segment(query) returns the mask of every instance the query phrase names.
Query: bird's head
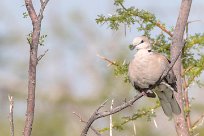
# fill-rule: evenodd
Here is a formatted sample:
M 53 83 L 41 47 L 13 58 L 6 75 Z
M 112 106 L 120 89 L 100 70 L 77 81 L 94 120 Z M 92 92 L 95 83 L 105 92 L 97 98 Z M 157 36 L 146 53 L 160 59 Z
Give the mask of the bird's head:
M 138 36 L 140 37 L 136 37 L 133 41 L 132 45 L 130 47 L 131 51 L 132 50 L 136 48 L 137 50 L 144 49 L 151 50 L 152 48 L 150 41 L 146 36 Z

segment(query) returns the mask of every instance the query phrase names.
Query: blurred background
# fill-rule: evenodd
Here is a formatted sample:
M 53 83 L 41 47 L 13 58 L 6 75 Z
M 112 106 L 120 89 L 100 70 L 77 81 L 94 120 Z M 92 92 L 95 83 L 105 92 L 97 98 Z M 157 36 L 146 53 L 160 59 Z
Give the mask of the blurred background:
M 102 14 L 106 16 L 114 13 L 113 0 L 91 0 L 87 1 L 81 0 L 70 1 L 62 0 L 50 0 L 45 10 L 41 34 L 48 35 L 44 42 L 44 46 L 39 46 L 39 55 L 44 53 L 45 50 L 49 50 L 39 63 L 37 69 L 37 76 L 36 99 L 35 118 L 32 132 L 33 136 L 79 136 L 84 125 L 72 112 L 78 113 L 86 121 L 97 107 L 108 98 L 115 100 L 114 105 L 119 105 L 124 98 L 132 98 L 136 93 L 129 83 L 124 83 L 122 78 L 115 77 L 111 67 L 107 67 L 107 63 L 100 59 L 97 54 L 104 56 L 112 60 L 117 60 L 129 62 L 134 53 L 127 48 L 134 37 L 140 35 L 134 27 L 126 30 L 123 25 L 119 31 L 111 31 L 106 24 L 102 25 L 97 25 L 95 21 L 98 15 Z M 0 105 L 0 136 L 9 136 L 9 122 L 8 118 L 9 106 L 8 95 L 13 95 L 15 103 L 14 110 L 15 136 L 21 136 L 24 125 L 26 107 L 28 72 L 29 48 L 26 38 L 32 29 L 30 18 L 24 18 L 23 14 L 26 10 L 23 0 L 8 1 L 3 0 L 0 6 Z M 180 1 L 176 0 L 170 1 L 157 0 L 153 1 L 149 0 L 126 0 L 125 6 L 132 6 L 152 12 L 155 16 L 169 27 L 175 26 L 180 5 Z M 135 121 L 137 135 L 148 136 L 148 135 L 167 136 L 176 135 L 173 122 L 169 120 L 162 112 L 161 108 L 156 110 L 157 117 L 154 118 L 157 123 L 158 127 L 156 128 L 153 121 L 148 122 L 146 118 L 142 118 Z M 194 0 L 192 6 L 189 21 L 198 20 L 203 20 L 190 24 L 189 33 L 191 34 L 204 32 L 204 15 L 203 13 L 204 1 L 200 0 Z M 195 83 L 189 89 L 189 96 L 192 101 L 191 105 L 192 107 L 192 122 L 198 119 L 204 110 L 203 88 L 199 88 Z M 138 109 L 147 106 L 153 106 L 156 100 L 146 98 L 142 98 L 133 106 L 113 116 L 113 122 L 117 122 L 121 117 L 131 115 Z M 134 136 L 133 123 L 131 122 L 124 126 L 126 130 L 120 131 L 113 130 L 113 135 L 124 136 Z M 97 129 L 101 129 L 109 126 L 109 117 L 97 121 L 92 125 Z M 195 132 L 204 135 L 204 126 L 202 123 Z M 38 12 L 40 2 L 36 0 L 33 2 Z M 95 135 L 90 129 L 89 135 Z M 155 30 L 155 36 L 160 30 Z M 203 73 L 200 79 L 203 83 Z M 106 109 L 111 104 L 109 100 Z M 107 130 L 103 135 L 109 135 Z

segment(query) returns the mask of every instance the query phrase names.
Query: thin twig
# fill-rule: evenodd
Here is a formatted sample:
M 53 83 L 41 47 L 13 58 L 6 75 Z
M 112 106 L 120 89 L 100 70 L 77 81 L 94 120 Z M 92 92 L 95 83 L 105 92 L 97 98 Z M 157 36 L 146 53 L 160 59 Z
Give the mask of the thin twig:
M 87 122 L 82 119 L 82 117 L 75 112 L 72 113 L 77 116 L 80 120 L 80 122 L 87 123 Z M 98 136 L 102 136 L 95 128 L 91 126 L 90 128 L 91 128 L 94 133 Z
M 97 54 L 97 56 L 103 60 L 105 60 L 108 64 L 109 67 L 111 65 L 118 66 L 116 63 L 117 62 L 112 61 L 105 57 L 100 55 L 101 54 Z
M 136 136 L 136 126 L 134 120 L 133 121 L 132 120 L 133 124 L 134 136 Z
M 43 13 L 46 6 L 49 1 L 50 0 L 43 0 L 45 1 L 41 0 L 40 0 L 41 4 L 40 13 L 39 11 L 38 19 L 41 20 L 42 20 L 43 16 Z
M 112 127 L 113 129 L 112 119 L 112 115 L 110 115 L 110 136 L 113 136 Z M 114 98 L 111 103 L 110 111 L 111 110 L 113 109 Z
M 135 103 L 133 102 L 135 102 L 143 96 L 143 94 L 141 93 L 135 96 L 135 97 L 119 106 L 116 107 L 109 111 L 99 112 L 99 108 L 100 110 L 103 106 L 104 108 L 104 106 L 106 102 L 105 102 L 98 107 L 89 119 L 86 124 L 86 125 L 82 131 L 81 136 L 86 136 L 89 129 L 93 122 L 98 119 L 104 117 L 109 116 L 109 115 L 117 113 L 126 108 L 129 107 Z
M 187 24 L 198 22 L 204 23 L 204 21 L 202 20 L 194 20 L 186 22 L 189 23 Z
M 190 104 L 188 95 L 188 91 L 187 80 L 184 75 L 183 80 L 183 87 L 184 93 L 183 91 L 184 95 L 185 107 L 187 109 L 186 114 L 186 118 L 187 124 L 189 131 L 191 129 L 191 125 L 190 110 Z
M 185 75 L 187 71 L 188 72 L 193 66 L 189 66 L 185 71 L 182 65 L 181 72 L 181 77 L 183 77 L 183 83 L 182 81 L 183 89 L 184 99 L 185 109 L 187 109 L 185 113 L 186 119 L 185 117 L 187 125 L 189 131 L 191 129 L 191 125 L 190 110 L 190 104 L 188 94 L 188 85 L 187 80 Z M 189 34 L 188 29 L 190 27 L 188 27 L 191 22 L 187 22 L 186 27 L 185 35 L 186 33 L 185 41 L 189 38 Z
M 14 103 L 13 96 L 8 96 L 9 102 L 10 102 L 9 115 L 10 129 L 10 135 L 13 136 L 14 136 L 14 127 L 13 114 Z
M 159 81 L 160 83 L 170 71 L 170 69 L 171 71 L 173 67 L 178 59 L 182 52 L 182 48 L 177 55 L 171 62 L 169 66 L 168 68 L 167 66 L 167 68 L 163 73 Z
M 198 125 L 198 124 L 204 120 L 204 113 L 193 123 L 192 128 L 193 129 L 195 129 Z
M 165 26 L 163 26 L 160 22 L 156 22 L 156 26 L 160 28 L 160 29 L 166 33 L 171 37 L 174 35 L 170 32 L 170 31 L 165 28 Z
M 48 51 L 48 48 L 46 51 L 37 58 L 38 62 L 45 56 Z

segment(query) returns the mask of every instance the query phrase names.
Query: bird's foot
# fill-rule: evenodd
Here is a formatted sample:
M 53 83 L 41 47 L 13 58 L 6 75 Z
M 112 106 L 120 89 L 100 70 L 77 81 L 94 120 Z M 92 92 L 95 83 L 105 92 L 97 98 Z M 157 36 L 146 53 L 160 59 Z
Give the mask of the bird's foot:
M 143 91 L 142 90 L 142 95 L 145 96 L 147 96 L 147 94 Z

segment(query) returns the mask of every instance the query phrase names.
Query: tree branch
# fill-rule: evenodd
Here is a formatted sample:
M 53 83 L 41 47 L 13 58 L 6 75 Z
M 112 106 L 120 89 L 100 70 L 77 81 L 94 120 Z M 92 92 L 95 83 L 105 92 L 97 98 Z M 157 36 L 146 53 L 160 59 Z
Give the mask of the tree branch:
M 156 22 L 156 26 L 166 33 L 171 37 L 174 35 L 170 32 L 170 31 L 166 29 L 166 27 L 159 22 Z M 127 11 L 127 8 L 120 2 L 119 1 L 120 6 L 125 10 Z M 152 23 L 154 22 L 149 21 Z
M 176 25 L 173 35 L 172 39 L 171 54 L 171 60 L 173 60 L 179 53 L 179 51 L 183 49 L 184 43 L 183 37 L 189 14 L 191 6 L 192 0 L 182 0 L 180 8 L 179 14 Z M 177 135 L 181 136 L 189 136 L 189 131 L 186 124 L 183 108 L 182 89 L 181 70 L 182 63 L 181 62 L 181 55 L 179 55 L 179 57 L 173 68 L 175 75 L 176 73 L 177 81 L 177 87 L 178 93 L 175 93 L 175 96 L 181 108 L 181 114 L 177 116 L 174 117 L 176 130 L 177 131 Z
M 23 134 L 25 136 L 30 136 L 31 134 L 34 117 L 35 100 L 35 96 L 36 78 L 36 69 L 38 61 L 38 59 L 37 55 L 39 42 L 41 26 L 42 17 L 44 9 L 48 1 L 49 0 L 46 0 L 44 5 L 41 5 L 40 13 L 38 17 L 37 18 L 36 12 L 33 6 L 32 1 L 33 0 L 25 0 L 25 4 L 29 15 L 32 21 L 33 29 L 33 31 L 31 37 L 31 42 L 29 39 L 30 49 L 30 56 L 29 63 L 28 82 L 28 93 L 27 104 L 26 117 L 24 129 Z
M 82 117 L 75 112 L 72 113 L 77 116 L 80 120 L 81 121 L 79 122 L 88 123 L 82 119 Z M 90 127 L 97 136 L 102 136 L 96 129 L 91 126 Z
M 198 125 L 200 121 L 201 123 L 204 119 L 204 113 L 193 123 L 192 128 L 193 129 L 195 129 Z
M 46 51 L 37 58 L 38 62 L 45 56 L 48 51 L 48 48 Z
M 49 1 L 50 0 L 44 0 L 46 1 L 40 0 L 41 4 L 41 7 L 38 17 L 39 20 L 42 20 L 43 16 L 43 13 L 46 6 Z
M 100 55 L 101 54 L 97 54 L 97 56 L 108 63 L 108 66 L 112 65 L 117 66 L 119 66 L 115 63 L 117 62 L 112 61 L 105 57 Z
M 100 109 L 105 106 L 105 105 L 107 101 L 100 105 L 92 115 L 87 122 L 86 125 L 82 131 L 81 136 L 86 136 L 89 129 L 93 122 L 98 119 L 104 117 L 117 113 L 124 109 L 133 105 L 134 103 L 135 102 L 143 96 L 143 94 L 141 93 L 135 96 L 135 97 L 119 106 L 116 107 L 111 110 L 102 112 L 99 112 Z
M 29 15 L 32 21 L 33 26 L 34 24 L 37 20 L 37 15 L 33 6 L 32 1 L 33 0 L 25 0 L 25 4 Z

